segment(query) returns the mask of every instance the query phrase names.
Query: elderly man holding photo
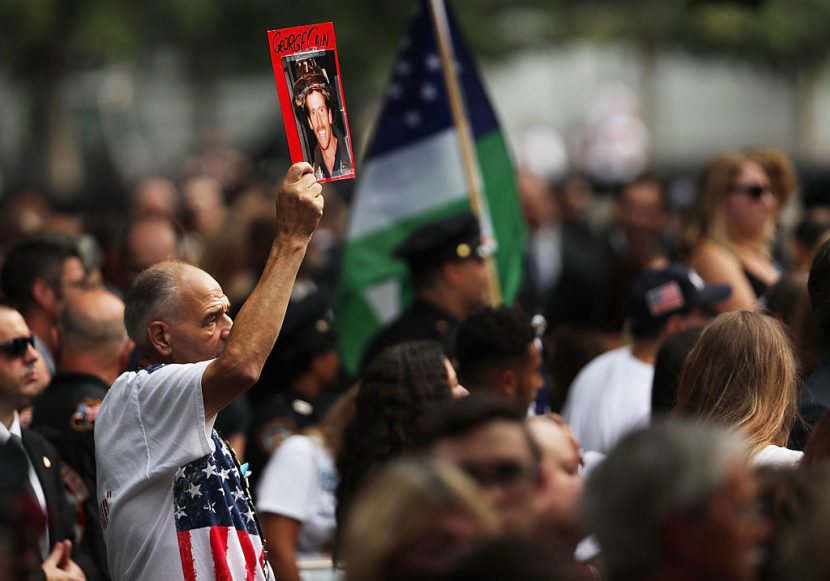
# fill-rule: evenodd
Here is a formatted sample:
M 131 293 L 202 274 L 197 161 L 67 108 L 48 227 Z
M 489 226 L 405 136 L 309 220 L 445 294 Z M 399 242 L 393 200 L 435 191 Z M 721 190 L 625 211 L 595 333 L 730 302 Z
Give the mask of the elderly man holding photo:
M 99 510 L 113 579 L 203 579 L 222 578 L 273 579 L 263 552 L 261 531 L 243 473 L 235 461 L 233 453 L 212 429 L 218 412 L 254 384 L 277 338 L 296 276 L 312 234 L 322 214 L 323 198 L 311 166 L 300 162 L 288 170 L 276 199 L 276 233 L 263 274 L 233 324 L 228 315 L 230 305 L 219 284 L 205 271 L 183 263 L 161 262 L 140 273 L 125 297 L 125 325 L 142 356 L 138 372 L 126 372 L 117 379 L 104 400 L 96 422 L 95 435 Z

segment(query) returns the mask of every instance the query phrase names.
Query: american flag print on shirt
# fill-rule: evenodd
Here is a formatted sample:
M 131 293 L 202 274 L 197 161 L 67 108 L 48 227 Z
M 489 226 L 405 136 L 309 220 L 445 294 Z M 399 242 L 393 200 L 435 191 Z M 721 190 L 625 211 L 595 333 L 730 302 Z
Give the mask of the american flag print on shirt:
M 253 507 L 234 459 L 224 443 L 214 431 L 212 438 L 215 445 L 214 452 L 177 469 L 174 478 L 174 514 L 184 581 L 218 580 L 222 581 L 255 580 L 271 580 L 270 567 L 266 564 L 261 535 Z

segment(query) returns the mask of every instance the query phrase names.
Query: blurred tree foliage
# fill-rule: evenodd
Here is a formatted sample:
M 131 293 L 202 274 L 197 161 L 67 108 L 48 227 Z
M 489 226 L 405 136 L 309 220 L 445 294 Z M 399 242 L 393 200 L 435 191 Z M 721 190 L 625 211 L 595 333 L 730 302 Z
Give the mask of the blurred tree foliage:
M 408 18 L 407 3 L 376 0 L 320 0 L 301 2 L 248 0 L 5 0 L 0 5 L 0 63 L 17 78 L 51 75 L 118 62 L 143 62 L 161 49 L 172 49 L 182 55 L 193 74 L 202 77 L 269 68 L 265 31 L 269 29 L 333 20 L 344 67 L 353 79 L 368 80 L 386 76 Z M 456 0 L 451 3 L 475 52 L 483 58 L 497 58 L 519 48 L 581 39 L 630 42 L 647 49 L 679 48 L 703 55 L 729 55 L 786 73 L 796 67 L 824 61 L 830 47 L 830 0 L 751 0 L 747 1 L 685 0 L 490 0 Z
M 210 86 L 214 79 L 230 74 L 270 70 L 266 30 L 325 21 L 334 21 L 345 84 L 378 86 L 386 80 L 413 3 L 379 0 L 317 0 L 300 2 L 261 0 L 1 0 L 0 5 L 0 68 L 27 88 L 30 99 L 30 148 L 35 156 L 51 140 L 49 111 L 55 109 L 56 88 L 69 72 L 94 69 L 113 63 L 133 63 L 139 69 L 161 52 L 178 54 L 205 102 L 210 103 Z M 569 42 L 575 39 L 631 43 L 651 56 L 662 50 L 687 50 L 699 55 L 731 56 L 795 78 L 813 78 L 830 51 L 830 0 L 455 0 L 451 3 L 474 52 L 482 59 L 496 59 L 518 49 Z

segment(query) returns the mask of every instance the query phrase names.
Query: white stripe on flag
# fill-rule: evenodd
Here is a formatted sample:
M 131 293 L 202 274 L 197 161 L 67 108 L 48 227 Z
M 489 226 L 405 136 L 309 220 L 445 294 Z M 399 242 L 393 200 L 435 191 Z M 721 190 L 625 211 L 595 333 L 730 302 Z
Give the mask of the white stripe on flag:
M 390 321 L 400 313 L 401 309 L 400 303 L 401 285 L 401 280 L 396 278 L 382 281 L 376 284 L 368 286 L 364 289 L 363 294 L 367 302 L 370 306 L 378 319 L 380 325 L 383 325 Z
M 388 227 L 396 223 L 467 197 L 467 187 L 464 180 L 458 138 L 455 130 L 450 128 L 407 147 L 367 160 L 364 164 L 355 197 L 355 204 L 351 212 L 352 218 L 346 238 L 352 240 Z
M 214 562 L 215 558 L 211 549 L 210 540 L 211 527 L 205 527 L 189 531 L 196 581 L 209 580 L 216 580 L 216 575 Z M 242 580 L 247 579 L 247 567 L 245 554 L 239 539 L 237 530 L 232 527 L 227 529 L 227 547 L 226 562 L 234 580 L 238 579 Z M 264 573 L 259 564 L 259 558 L 263 551 L 261 540 L 257 535 L 247 535 L 253 546 L 256 562 L 253 567 L 255 580 L 260 581 L 265 579 Z
M 215 572 L 214 561 L 209 538 L 210 528 L 203 528 L 189 531 L 191 539 L 191 547 L 196 581 L 216 578 Z

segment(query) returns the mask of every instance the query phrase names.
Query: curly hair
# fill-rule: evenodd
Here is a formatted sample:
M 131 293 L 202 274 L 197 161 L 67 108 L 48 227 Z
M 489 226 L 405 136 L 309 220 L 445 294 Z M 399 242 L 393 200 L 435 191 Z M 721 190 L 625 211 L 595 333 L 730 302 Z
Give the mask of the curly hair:
M 349 505 L 365 481 L 391 460 L 400 456 L 412 447 L 422 415 L 434 405 L 452 399 L 443 347 L 433 340 L 403 343 L 390 347 L 377 356 L 367 368 L 360 380 L 356 403 L 355 415 L 346 427 L 342 447 L 336 458 L 336 464 L 340 479 L 336 492 L 337 505 L 336 518 L 340 538 L 348 513 Z M 342 544 L 338 539 L 336 545 L 337 553 Z
M 485 306 L 478 309 L 465 318 L 459 326 L 456 338 L 455 352 L 458 363 L 460 381 L 466 386 L 476 387 L 486 383 L 486 378 L 491 373 L 507 365 L 514 365 L 518 362 L 525 362 L 530 356 L 527 346 L 534 340 L 536 333 L 529 317 L 518 309 L 502 306 Z

